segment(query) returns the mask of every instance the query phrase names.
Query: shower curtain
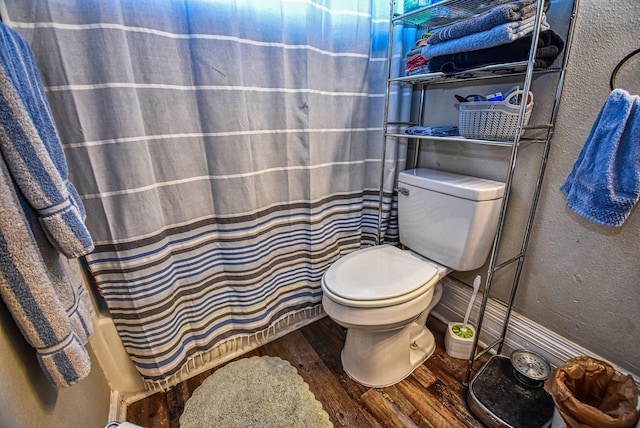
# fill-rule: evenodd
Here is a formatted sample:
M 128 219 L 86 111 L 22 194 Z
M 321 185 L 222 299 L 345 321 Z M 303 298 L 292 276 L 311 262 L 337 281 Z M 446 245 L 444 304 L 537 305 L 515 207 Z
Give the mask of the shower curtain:
M 104 298 L 126 350 L 149 388 L 166 388 L 178 382 L 188 372 L 267 340 L 290 326 L 321 315 L 321 274 L 341 255 L 377 242 L 379 216 L 384 242 L 397 242 L 393 189 L 396 172 L 403 167 L 407 144 L 393 139 L 386 144 L 385 167 L 381 172 L 389 18 L 388 3 L 371 0 L 269 0 L 4 0 L 3 20 L 29 40 L 39 66 L 69 165 L 70 179 L 76 184 L 87 212 L 87 225 L 97 246 L 86 259 L 91 275 Z M 379 208 L 381 176 L 385 177 L 382 212 Z M 392 103 L 389 114 L 397 118 L 403 109 Z

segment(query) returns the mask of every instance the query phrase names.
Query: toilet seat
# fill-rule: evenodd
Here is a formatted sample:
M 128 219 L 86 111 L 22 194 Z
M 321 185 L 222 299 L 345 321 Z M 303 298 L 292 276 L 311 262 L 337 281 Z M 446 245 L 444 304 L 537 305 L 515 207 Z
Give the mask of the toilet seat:
M 344 305 L 354 307 L 369 308 L 391 306 L 407 302 L 428 291 L 438 280 L 438 269 L 433 265 L 393 246 L 387 245 L 381 245 L 359 250 L 342 257 L 329 268 L 323 277 L 322 282 L 324 291 L 331 300 Z

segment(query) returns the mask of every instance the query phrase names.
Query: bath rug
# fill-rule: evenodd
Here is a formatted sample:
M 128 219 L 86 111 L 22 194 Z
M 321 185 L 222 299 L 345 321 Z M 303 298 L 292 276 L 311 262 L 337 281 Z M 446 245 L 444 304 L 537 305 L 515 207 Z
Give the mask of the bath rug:
M 181 428 L 207 428 L 211 427 L 224 428 L 242 427 L 279 428 L 333 427 L 328 415 L 295 368 L 285 361 L 277 357 L 258 356 L 235 361 L 214 372 L 194 392 L 191 398 L 187 401 L 179 422 Z

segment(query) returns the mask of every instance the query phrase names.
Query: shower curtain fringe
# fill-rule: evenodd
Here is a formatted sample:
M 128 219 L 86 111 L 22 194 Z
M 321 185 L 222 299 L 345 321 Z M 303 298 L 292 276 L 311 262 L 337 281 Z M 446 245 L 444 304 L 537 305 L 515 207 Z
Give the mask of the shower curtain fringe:
M 305 308 L 298 311 L 289 313 L 274 322 L 267 328 L 250 335 L 237 336 L 220 343 L 210 350 L 196 354 L 189 359 L 178 372 L 166 379 L 160 380 L 143 379 L 146 390 L 153 392 L 165 392 L 181 382 L 227 362 L 278 338 L 326 316 L 321 304 L 314 306 Z

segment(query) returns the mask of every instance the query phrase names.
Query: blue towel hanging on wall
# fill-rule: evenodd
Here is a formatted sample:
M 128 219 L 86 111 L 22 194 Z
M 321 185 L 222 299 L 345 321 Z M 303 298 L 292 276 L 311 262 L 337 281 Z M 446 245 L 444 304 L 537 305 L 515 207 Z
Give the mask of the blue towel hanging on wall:
M 590 220 L 603 225 L 615 227 L 622 225 L 629 215 L 640 197 L 640 95 L 631 95 L 622 89 L 616 89 L 609 96 L 599 114 L 566 182 L 560 188 L 567 198 L 567 205 L 578 214 Z

